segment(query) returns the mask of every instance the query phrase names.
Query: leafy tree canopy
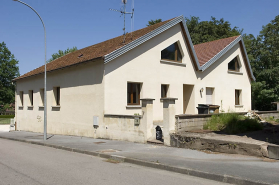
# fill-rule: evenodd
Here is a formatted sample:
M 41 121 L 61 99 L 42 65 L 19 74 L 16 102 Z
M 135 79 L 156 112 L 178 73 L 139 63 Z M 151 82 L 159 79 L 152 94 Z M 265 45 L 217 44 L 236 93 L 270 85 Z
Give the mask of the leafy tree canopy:
M 19 69 L 17 65 L 18 64 L 18 60 L 16 60 L 14 56 L 9 50 L 4 42 L 0 43 L 0 111 L 7 107 L 10 103 L 14 103 L 15 91 L 15 84 L 13 84 L 12 80 L 17 77 L 19 76 Z
M 238 27 L 234 27 L 232 28 L 230 23 L 222 18 L 218 21 L 215 17 L 211 17 L 210 21 L 200 21 L 200 17 L 190 16 L 190 18 L 185 17 L 187 27 L 191 36 L 192 41 L 194 45 L 219 39 L 226 38 L 234 36 L 241 35 L 243 31 L 242 29 L 238 29 Z
M 52 54 L 52 58 L 47 61 L 48 63 L 54 60 L 67 54 L 77 50 L 77 47 L 72 47 L 74 48 L 69 48 L 64 51 L 60 50 L 59 49 L 58 53 L 56 53 Z
M 260 35 L 256 37 L 249 36 L 245 39 L 249 48 L 248 52 L 254 74 L 258 82 L 253 83 L 252 86 L 253 93 L 252 94 L 253 104 L 253 108 L 260 110 L 270 110 L 274 109 L 274 105 L 270 102 L 279 101 L 279 15 L 272 21 L 262 28 Z
M 155 19 L 157 20 L 152 20 L 148 21 L 147 27 L 148 26 L 149 26 L 162 22 L 162 19 Z

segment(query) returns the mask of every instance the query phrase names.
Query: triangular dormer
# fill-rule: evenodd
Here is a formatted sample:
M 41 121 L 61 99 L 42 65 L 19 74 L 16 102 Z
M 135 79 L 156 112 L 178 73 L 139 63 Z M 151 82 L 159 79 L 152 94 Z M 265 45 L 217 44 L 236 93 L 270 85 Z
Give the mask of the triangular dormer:
M 228 63 L 228 71 L 239 72 L 240 72 L 241 68 L 241 65 L 239 61 L 238 56 L 236 57 Z
M 175 43 L 169 46 L 163 50 L 161 52 L 161 60 L 165 60 L 175 62 L 180 62 L 181 64 L 182 60 L 182 51 L 181 53 L 180 48 L 178 42 L 175 42 Z

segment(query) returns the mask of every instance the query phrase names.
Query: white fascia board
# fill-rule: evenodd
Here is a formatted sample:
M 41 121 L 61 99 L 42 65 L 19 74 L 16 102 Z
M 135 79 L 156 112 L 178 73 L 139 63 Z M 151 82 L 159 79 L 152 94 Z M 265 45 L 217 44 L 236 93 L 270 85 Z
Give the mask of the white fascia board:
M 244 55 L 246 55 L 243 57 L 246 57 L 248 65 L 249 70 L 251 74 L 251 78 L 255 81 L 255 78 L 253 74 L 249 60 L 244 43 L 244 42 L 241 35 L 238 37 L 233 41 L 217 54 L 213 57 L 207 62 L 202 66 L 201 65 L 201 70 L 204 71 L 208 68 L 215 62 L 220 58 L 232 48 L 237 44 L 240 43 L 242 46 L 244 51 Z
M 122 47 L 104 56 L 104 62 L 105 64 L 109 62 L 127 52 L 138 46 L 143 43 L 147 41 L 161 33 L 172 27 L 181 22 L 183 23 L 184 28 L 186 32 L 186 35 L 190 43 L 190 45 L 191 49 L 195 58 L 195 60 L 200 71 L 200 66 L 198 62 L 196 54 L 191 40 L 189 32 L 186 25 L 186 22 L 183 15 L 182 15 L 178 17 L 177 17 L 163 25 L 156 29 L 148 33 L 137 39 Z

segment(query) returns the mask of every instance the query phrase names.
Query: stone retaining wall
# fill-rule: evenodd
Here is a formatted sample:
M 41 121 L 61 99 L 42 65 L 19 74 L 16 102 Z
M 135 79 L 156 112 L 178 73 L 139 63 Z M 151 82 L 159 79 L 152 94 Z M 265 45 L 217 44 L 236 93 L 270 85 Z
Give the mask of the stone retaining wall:
M 195 130 L 199 129 L 203 129 L 203 125 L 207 123 L 207 121 L 211 118 L 212 114 L 199 114 L 201 115 L 177 115 L 175 116 L 176 120 L 176 125 L 175 130 L 176 132 L 187 131 Z M 259 114 L 263 119 L 266 119 L 271 117 L 275 119 L 279 119 L 279 111 L 259 111 L 255 113 Z M 238 114 L 244 115 L 248 112 L 238 112 Z M 214 115 L 220 115 L 218 114 L 213 114 Z

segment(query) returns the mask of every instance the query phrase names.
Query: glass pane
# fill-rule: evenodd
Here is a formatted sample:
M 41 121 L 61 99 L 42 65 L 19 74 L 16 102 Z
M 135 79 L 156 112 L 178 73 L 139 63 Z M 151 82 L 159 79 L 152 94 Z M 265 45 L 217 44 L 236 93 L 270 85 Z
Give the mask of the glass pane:
M 161 59 L 174 60 L 175 60 L 175 44 L 173 44 L 171 45 L 165 49 L 161 51 Z
M 131 102 L 131 85 L 132 84 L 128 83 L 127 88 L 127 103 L 130 104 Z
M 239 105 L 240 90 L 239 92 L 239 90 L 235 90 L 235 105 Z
M 167 97 L 167 85 L 161 85 L 161 98 L 163 98 Z
M 239 62 L 238 64 L 237 58 L 234 58 L 228 65 L 228 70 L 239 71 L 240 66 L 239 68 Z
M 133 99 L 132 103 L 134 104 L 137 103 L 137 88 L 136 84 L 132 84 L 132 89 Z

